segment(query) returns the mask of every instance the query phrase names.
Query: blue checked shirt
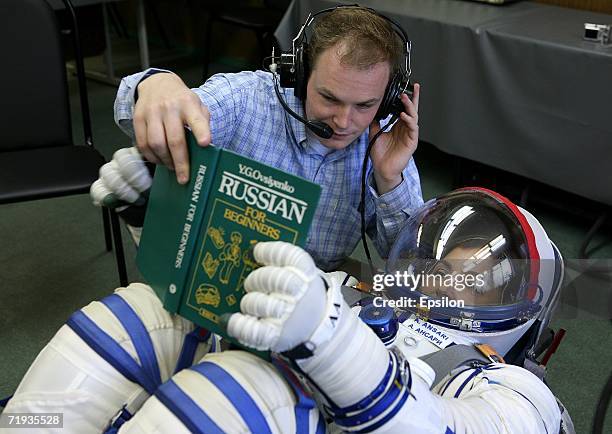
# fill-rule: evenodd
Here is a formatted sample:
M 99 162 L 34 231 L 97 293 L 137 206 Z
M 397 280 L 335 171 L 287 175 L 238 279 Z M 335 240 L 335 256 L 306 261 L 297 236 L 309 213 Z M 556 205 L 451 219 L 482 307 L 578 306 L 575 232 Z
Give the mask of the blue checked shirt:
M 351 254 L 360 239 L 360 215 L 359 211 L 361 168 L 368 141 L 368 130 L 345 149 L 331 151 L 322 145 L 315 136 L 307 132 L 304 125 L 287 114 L 277 100 L 271 74 L 263 71 L 215 75 L 199 88 L 193 89 L 210 112 L 210 120 L 212 143 L 317 183 L 322 187 L 322 194 L 312 224 L 305 248 L 322 270 L 333 270 Z M 401 226 L 412 212 L 423 204 L 419 175 L 413 158 L 402 173 L 403 181 L 391 191 L 379 196 L 375 189 L 370 162 L 366 198 L 366 211 L 367 233 L 374 241 L 380 256 L 385 257 Z M 132 122 L 135 90 L 141 80 L 161 70 L 152 69 L 123 78 L 115 102 L 115 121 L 129 136 L 134 137 Z M 288 105 L 297 113 L 304 115 L 303 105 L 293 94 L 293 89 L 281 89 Z

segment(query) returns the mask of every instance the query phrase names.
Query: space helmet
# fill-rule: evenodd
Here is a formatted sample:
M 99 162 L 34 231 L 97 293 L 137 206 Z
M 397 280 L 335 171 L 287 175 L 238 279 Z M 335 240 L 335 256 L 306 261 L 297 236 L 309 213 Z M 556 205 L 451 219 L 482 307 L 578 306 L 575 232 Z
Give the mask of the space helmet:
M 502 353 L 511 346 L 537 318 L 549 314 L 555 290 L 556 262 L 554 248 L 540 223 L 529 213 L 498 193 L 482 188 L 471 187 L 457 190 L 429 201 L 409 218 L 400 231 L 389 253 L 385 273 L 396 277 L 383 290 L 387 299 L 403 300 L 401 310 L 414 314 L 429 322 L 451 329 L 457 334 L 477 336 L 479 341 L 486 342 L 482 335 L 500 337 L 494 344 Z

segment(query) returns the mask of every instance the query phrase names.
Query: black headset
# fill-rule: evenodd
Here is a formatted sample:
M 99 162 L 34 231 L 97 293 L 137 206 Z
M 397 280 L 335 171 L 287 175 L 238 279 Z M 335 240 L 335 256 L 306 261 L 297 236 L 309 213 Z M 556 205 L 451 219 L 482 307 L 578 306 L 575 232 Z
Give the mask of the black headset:
M 294 96 L 303 101 L 306 97 L 306 91 L 310 70 L 308 59 L 309 44 L 306 35 L 306 30 L 313 22 L 317 16 L 331 12 L 338 9 L 356 8 L 366 10 L 390 23 L 396 33 L 405 44 L 404 61 L 404 69 L 395 70 L 387 85 L 382 101 L 375 116 L 377 120 L 385 119 L 390 115 L 398 115 L 405 109 L 400 99 L 401 93 L 407 93 L 411 99 L 413 87 L 409 80 L 411 73 L 410 59 L 411 49 L 411 43 L 402 27 L 395 21 L 375 11 L 374 9 L 357 5 L 342 5 L 336 7 L 324 9 L 314 14 L 310 14 L 293 40 L 291 51 L 281 53 L 278 68 L 279 78 L 281 87 L 294 89 Z M 281 96 L 277 86 L 275 86 L 278 99 L 288 113 L 303 123 L 316 134 L 323 138 L 330 138 L 333 134 L 333 129 L 321 121 L 310 121 L 298 115 L 289 108 Z M 273 54 L 272 60 L 274 64 L 275 58 Z

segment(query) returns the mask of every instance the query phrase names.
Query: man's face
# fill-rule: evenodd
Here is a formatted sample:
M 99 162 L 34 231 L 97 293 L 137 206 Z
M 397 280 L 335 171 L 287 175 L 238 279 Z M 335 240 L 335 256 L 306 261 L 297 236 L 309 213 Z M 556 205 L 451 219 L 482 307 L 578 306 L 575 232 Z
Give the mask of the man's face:
M 390 76 L 390 65 L 386 62 L 380 62 L 367 69 L 362 69 L 342 64 L 338 53 L 342 48 L 340 43 L 321 53 L 311 74 L 307 86 L 307 98 L 305 104 L 306 117 L 310 120 L 316 120 L 324 122 L 334 130 L 334 135 L 329 139 L 320 139 L 321 143 L 329 149 L 343 149 L 363 133 L 372 121 L 382 100 Z
M 440 275 L 442 279 L 452 275 L 455 280 L 461 275 L 461 280 L 465 282 L 466 276 L 471 274 L 470 282 L 478 282 L 478 275 L 482 279 L 483 273 L 491 269 L 493 262 L 490 258 L 481 262 L 475 267 L 471 267 L 467 272 L 465 268 L 466 262 L 473 259 L 480 249 L 474 248 L 456 247 L 441 259 L 428 273 L 432 275 Z M 466 305 L 498 305 L 501 300 L 501 288 L 491 288 L 486 284 L 483 291 L 476 291 L 472 285 L 466 285 L 459 288 L 452 285 L 449 278 L 442 284 L 423 285 L 420 289 L 421 292 L 432 297 L 439 298 L 446 297 L 453 300 L 463 300 Z

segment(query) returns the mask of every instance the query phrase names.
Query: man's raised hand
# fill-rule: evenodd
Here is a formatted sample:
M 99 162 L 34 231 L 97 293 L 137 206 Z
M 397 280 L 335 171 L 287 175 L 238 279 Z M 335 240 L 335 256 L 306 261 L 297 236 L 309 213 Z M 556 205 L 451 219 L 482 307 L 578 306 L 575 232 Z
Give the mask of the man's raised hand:
M 211 139 L 208 109 L 202 104 L 198 96 L 186 86 L 184 82 L 176 75 L 172 73 L 157 73 L 142 81 L 138 86 L 138 97 L 134 109 L 133 123 L 137 147 L 146 160 L 158 164 L 163 164 L 175 171 L 178 183 L 185 184 L 189 178 L 189 158 L 184 129 L 185 125 L 190 127 L 199 145 L 206 146 L 210 144 Z

